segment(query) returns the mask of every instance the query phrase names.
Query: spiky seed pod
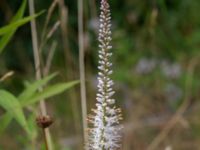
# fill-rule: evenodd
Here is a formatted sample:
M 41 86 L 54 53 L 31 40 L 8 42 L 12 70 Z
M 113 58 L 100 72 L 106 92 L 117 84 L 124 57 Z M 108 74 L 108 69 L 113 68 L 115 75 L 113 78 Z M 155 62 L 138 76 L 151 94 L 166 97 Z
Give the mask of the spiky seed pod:
M 98 92 L 96 96 L 97 103 L 96 104 L 96 109 L 93 109 L 93 115 L 88 116 L 88 120 L 92 123 L 92 127 L 89 130 L 89 139 L 88 150 L 115 150 L 120 147 L 120 143 L 121 135 L 120 137 L 121 126 L 119 122 L 121 119 L 121 110 L 115 107 L 115 101 L 112 97 L 115 92 L 114 92 L 112 87 L 114 83 L 110 76 L 112 73 L 110 58 L 112 56 L 112 52 L 110 50 L 112 47 L 110 43 L 111 41 L 111 18 L 110 7 L 107 0 L 102 0 L 100 10 L 101 8 L 100 18 L 100 22 L 99 35 L 98 39 L 100 43 L 99 46 L 99 63 L 98 70 L 99 68 L 98 79 Z
M 44 129 L 47 128 L 52 125 L 53 121 L 53 120 L 50 116 L 46 115 L 47 116 L 39 116 L 36 118 L 36 122 L 39 127 Z

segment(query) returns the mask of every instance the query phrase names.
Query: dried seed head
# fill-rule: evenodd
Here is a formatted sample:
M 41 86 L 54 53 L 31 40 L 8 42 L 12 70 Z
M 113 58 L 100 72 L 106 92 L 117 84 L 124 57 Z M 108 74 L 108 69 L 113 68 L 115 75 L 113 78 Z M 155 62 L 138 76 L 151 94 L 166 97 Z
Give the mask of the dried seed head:
M 50 116 L 46 115 L 47 116 L 39 116 L 36 118 L 36 122 L 39 127 L 44 129 L 49 127 L 53 122 L 53 120 Z

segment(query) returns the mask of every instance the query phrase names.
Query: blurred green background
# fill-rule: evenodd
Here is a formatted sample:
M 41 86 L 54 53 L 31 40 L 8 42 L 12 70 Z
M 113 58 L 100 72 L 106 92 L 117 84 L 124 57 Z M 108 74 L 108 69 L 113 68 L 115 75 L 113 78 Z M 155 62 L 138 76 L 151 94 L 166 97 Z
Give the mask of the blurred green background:
M 121 1 L 109 0 L 111 7 L 112 18 L 113 46 L 113 59 L 114 69 L 113 78 L 115 82 L 116 97 L 118 105 L 122 108 L 124 118 L 123 122 L 124 126 L 123 137 L 123 150 L 145 150 L 152 146 L 156 145 L 154 149 L 158 150 L 162 149 L 169 150 L 200 150 L 200 132 L 200 103 L 199 99 L 200 93 L 200 50 L 200 0 L 142 0 L 125 0 Z M 51 83 L 69 81 L 79 79 L 78 48 L 77 1 L 73 0 L 58 0 L 44 34 L 48 35 L 57 22 L 57 26 L 51 37 L 45 41 L 42 36 L 48 11 L 54 0 L 44 0 L 46 1 L 34 0 L 36 12 L 46 9 L 46 12 L 37 18 L 37 26 L 39 43 L 42 43 L 41 54 L 42 65 L 43 67 L 54 42 L 56 46 L 52 60 L 52 64 L 50 69 L 50 73 L 59 72 L 58 76 Z M 52 98 L 47 102 L 48 112 L 54 119 L 54 123 L 50 129 L 53 141 L 57 150 L 76 150 L 81 149 L 82 135 L 80 98 L 79 85 L 68 91 Z M 0 88 L 5 89 L 17 95 L 21 92 L 26 82 L 35 80 L 35 73 L 30 25 L 29 23 L 18 29 L 14 36 L 0 56 L 0 75 L 2 76 L 9 71 L 15 71 L 14 75 L 3 82 L 0 82 Z M 98 59 L 98 40 L 97 42 L 98 29 L 99 0 L 84 0 L 84 41 L 87 95 L 88 113 L 91 113 L 90 109 L 94 106 L 95 102 L 97 65 Z M 11 124 L 0 134 L 0 150 L 27 150 L 30 144 L 20 126 L 13 120 Z M 21 5 L 22 0 L 0 0 L 0 25 L 3 26 L 9 23 L 12 17 Z M 37 137 L 35 141 L 37 146 L 41 147 L 42 141 L 41 132 L 38 128 Z M 28 4 L 24 15 L 29 16 Z M 5 110 L 0 108 L 0 115 L 5 113 Z

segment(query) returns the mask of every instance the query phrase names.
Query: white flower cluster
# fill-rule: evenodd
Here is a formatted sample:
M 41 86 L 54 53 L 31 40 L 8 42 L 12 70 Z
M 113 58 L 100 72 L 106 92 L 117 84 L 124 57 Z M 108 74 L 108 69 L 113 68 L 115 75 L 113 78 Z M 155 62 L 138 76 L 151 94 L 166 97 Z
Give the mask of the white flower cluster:
M 92 126 L 89 130 L 89 141 L 88 146 L 89 150 L 115 150 L 119 148 L 120 148 L 120 141 L 121 137 L 120 135 L 121 127 L 119 122 L 121 119 L 121 113 L 120 109 L 116 108 L 115 105 L 115 101 L 112 97 L 115 92 L 112 90 L 113 82 L 110 77 L 112 73 L 112 68 L 111 70 L 112 63 L 108 61 L 112 55 L 111 51 L 109 50 L 113 47 L 110 45 L 111 39 L 111 21 L 109 4 L 108 4 L 107 0 L 102 0 L 101 3 L 100 25 L 99 34 L 99 43 L 100 41 L 99 48 L 100 48 L 99 53 L 99 63 L 98 70 L 99 68 L 98 79 L 98 92 L 96 98 L 97 102 L 96 105 L 96 109 L 92 110 L 94 113 L 94 115 L 89 116 L 88 119 L 92 124 Z

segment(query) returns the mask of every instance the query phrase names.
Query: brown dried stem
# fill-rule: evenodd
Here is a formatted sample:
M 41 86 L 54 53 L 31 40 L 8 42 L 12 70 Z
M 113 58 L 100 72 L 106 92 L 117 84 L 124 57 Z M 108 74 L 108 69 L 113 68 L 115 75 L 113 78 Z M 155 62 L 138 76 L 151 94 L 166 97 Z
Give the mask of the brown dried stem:
M 35 19 L 32 19 L 31 24 L 31 30 L 32 38 L 33 48 L 34 58 L 35 66 L 36 76 L 36 80 L 40 80 L 42 76 L 41 68 L 39 67 L 41 67 L 40 56 L 38 44 L 37 32 L 36 23 Z M 46 143 L 47 148 L 45 149 L 50 150 L 52 149 L 51 142 L 50 133 L 48 129 L 47 129 L 45 130 L 44 131 L 44 137 L 47 144 Z M 41 100 L 40 103 L 40 111 L 42 115 L 47 115 L 46 105 L 45 104 L 44 100 Z M 35 13 L 34 3 L 33 0 L 29 0 L 29 11 L 30 15 L 34 15 Z M 41 91 L 44 89 L 40 88 L 39 91 Z
M 194 71 L 199 59 L 198 57 L 193 59 L 188 67 L 188 77 L 185 84 L 185 98 L 182 104 L 171 119 L 168 122 L 161 132 L 159 133 L 148 147 L 147 150 L 155 150 L 159 145 L 167 136 L 171 130 L 180 120 L 180 119 L 187 108 L 190 102 L 191 89 Z

